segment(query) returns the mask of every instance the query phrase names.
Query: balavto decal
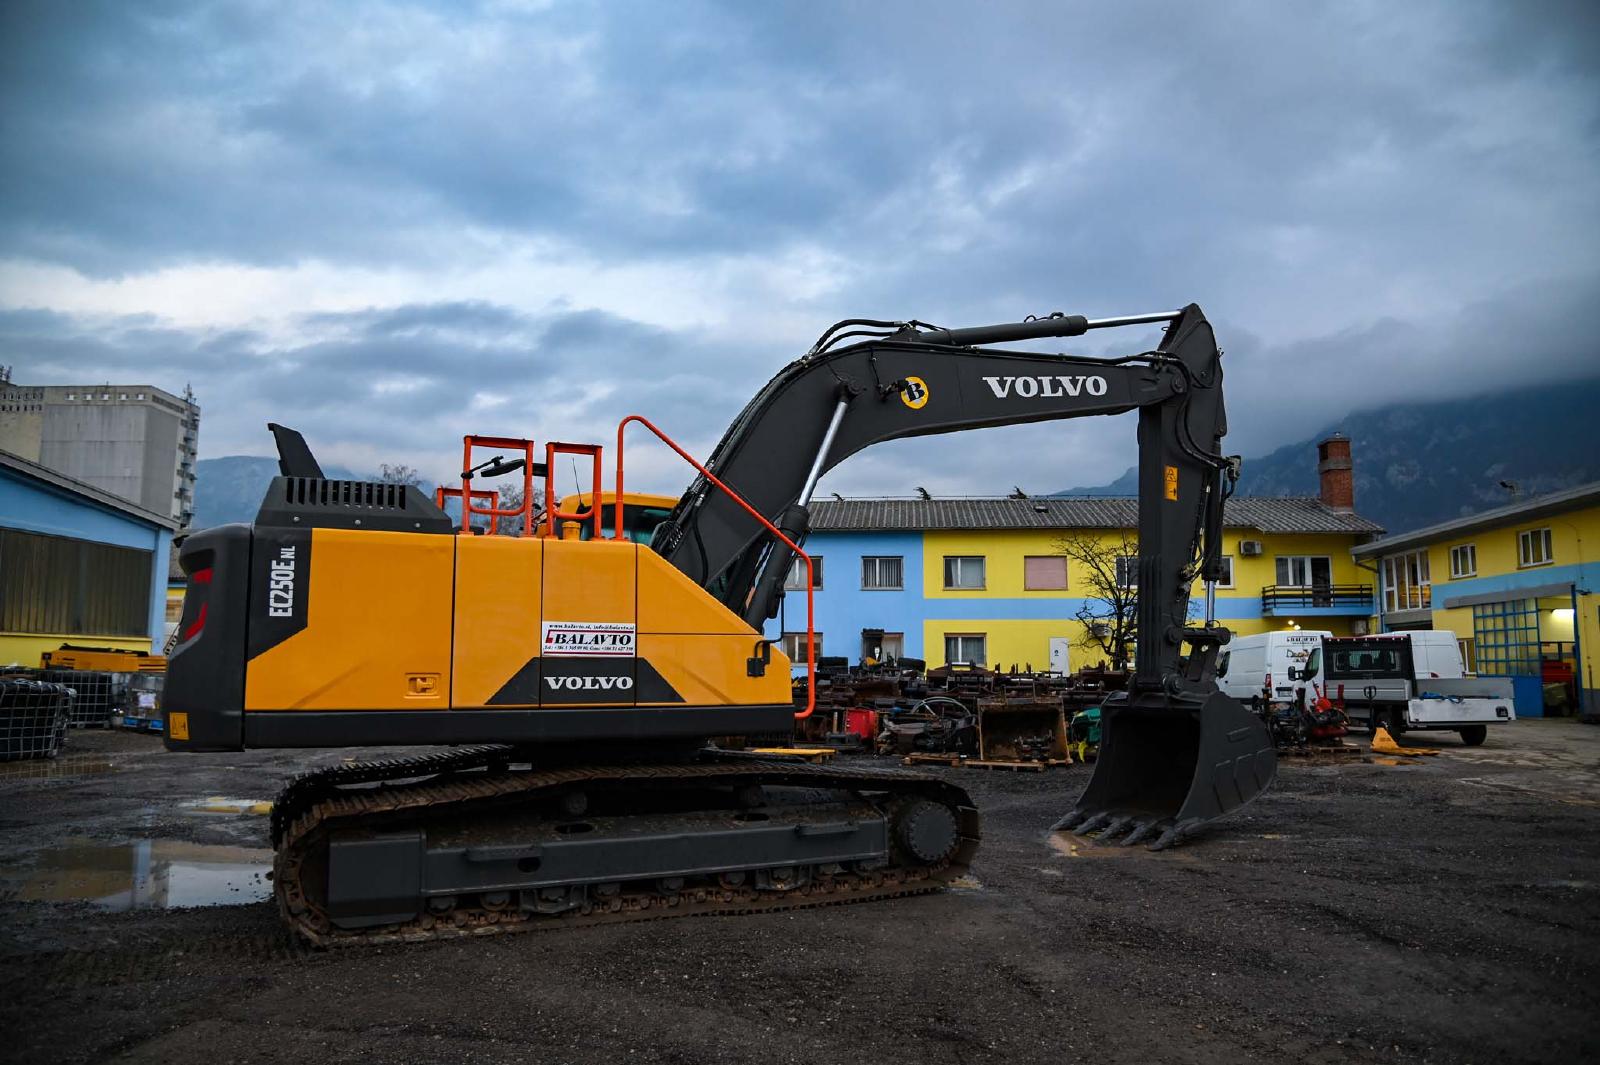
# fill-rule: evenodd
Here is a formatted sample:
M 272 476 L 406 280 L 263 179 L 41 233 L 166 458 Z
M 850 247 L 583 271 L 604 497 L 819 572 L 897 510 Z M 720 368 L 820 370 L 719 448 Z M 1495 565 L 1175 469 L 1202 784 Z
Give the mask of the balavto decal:
M 254 533 L 251 554 L 248 621 L 248 656 L 251 660 L 304 629 L 307 623 L 312 554 L 312 530 L 257 528 Z
M 631 623 L 590 622 L 578 623 L 545 620 L 542 625 L 541 653 L 543 657 L 634 657 L 636 644 L 635 624 Z

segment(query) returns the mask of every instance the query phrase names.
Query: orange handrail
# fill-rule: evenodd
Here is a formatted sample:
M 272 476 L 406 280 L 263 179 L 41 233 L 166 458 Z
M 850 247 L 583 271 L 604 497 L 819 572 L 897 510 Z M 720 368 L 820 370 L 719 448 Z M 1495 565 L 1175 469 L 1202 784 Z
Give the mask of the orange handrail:
M 810 556 L 750 504 L 736 491 L 719 479 L 645 417 L 631 414 L 619 422 L 617 434 L 617 469 L 615 493 L 615 540 L 624 539 L 623 524 L 624 473 L 623 450 L 624 430 L 631 421 L 641 424 L 735 502 L 788 547 L 804 562 L 806 573 L 807 644 L 807 704 L 805 710 L 794 715 L 797 720 L 809 718 L 815 710 L 816 703 L 813 568 Z
M 560 524 L 565 521 L 583 522 L 592 520 L 592 537 L 597 540 L 602 537 L 603 529 L 602 507 L 600 500 L 602 473 L 602 448 L 598 445 L 547 442 L 546 450 L 545 509 L 545 536 L 555 537 L 560 535 Z M 589 512 L 564 512 L 557 508 L 555 489 L 556 458 L 558 454 L 591 457 L 593 461 L 592 490 L 595 496 L 594 504 Z
M 530 439 L 467 435 L 463 439 L 463 480 L 459 491 L 462 502 L 461 532 L 471 533 L 470 521 L 473 516 L 489 517 L 488 534 L 494 534 L 499 519 L 521 517 L 523 521 L 523 535 L 530 537 L 534 534 L 532 515 L 533 496 L 532 483 L 535 468 L 534 441 Z M 517 508 L 502 508 L 493 504 L 482 507 L 474 506 L 473 500 L 486 490 L 471 489 L 470 477 L 465 471 L 472 469 L 475 447 L 517 449 L 523 453 L 523 504 Z M 492 492 L 493 499 L 498 501 L 498 492 Z

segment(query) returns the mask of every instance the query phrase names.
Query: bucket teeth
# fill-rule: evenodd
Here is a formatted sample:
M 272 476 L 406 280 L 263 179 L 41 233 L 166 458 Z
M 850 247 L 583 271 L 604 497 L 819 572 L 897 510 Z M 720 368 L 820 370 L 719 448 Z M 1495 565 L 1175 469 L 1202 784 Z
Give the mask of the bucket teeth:
M 1100 812 L 1091 816 L 1072 830 L 1076 834 L 1086 836 L 1111 820 L 1113 816 L 1111 812 Z
M 1156 841 L 1149 846 L 1151 850 L 1157 851 L 1166 849 L 1179 843 L 1185 838 L 1194 834 L 1203 823 L 1203 819 L 1193 819 L 1170 824 Z
M 1051 831 L 1073 831 L 1075 826 L 1085 820 L 1090 816 L 1088 812 L 1080 808 L 1074 808 L 1051 826 Z
M 1132 846 L 1142 841 L 1155 832 L 1164 828 L 1167 823 L 1164 819 L 1152 817 L 1145 820 L 1135 827 L 1133 831 L 1121 842 L 1121 846 Z
M 1115 816 L 1110 822 L 1102 828 L 1097 838 L 1099 842 L 1107 843 L 1112 841 L 1127 828 L 1127 826 L 1135 821 L 1134 816 L 1130 815 Z

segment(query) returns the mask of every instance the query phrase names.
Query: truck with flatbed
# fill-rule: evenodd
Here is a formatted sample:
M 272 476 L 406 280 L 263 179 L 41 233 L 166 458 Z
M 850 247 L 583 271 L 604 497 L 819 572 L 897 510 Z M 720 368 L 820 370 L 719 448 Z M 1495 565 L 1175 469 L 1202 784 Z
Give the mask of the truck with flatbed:
M 1472 747 L 1485 742 L 1488 726 L 1516 720 L 1510 679 L 1466 676 L 1457 635 L 1444 629 L 1351 637 L 1323 637 L 1322 676 L 1326 696 L 1343 708 L 1353 725 L 1364 725 L 1374 732 L 1381 727 L 1395 735 L 1414 730 L 1458 731 L 1464 743 Z

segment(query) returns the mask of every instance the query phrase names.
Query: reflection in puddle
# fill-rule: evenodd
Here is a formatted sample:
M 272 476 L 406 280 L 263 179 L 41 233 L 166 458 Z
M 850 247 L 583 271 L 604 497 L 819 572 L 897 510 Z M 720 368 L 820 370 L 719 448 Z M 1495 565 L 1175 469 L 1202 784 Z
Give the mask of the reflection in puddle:
M 1075 858 L 1093 858 L 1124 857 L 1143 849 L 1136 847 L 1127 847 L 1111 844 L 1099 844 L 1077 837 L 1053 832 L 1047 837 L 1050 847 L 1065 856 Z
M 88 901 L 100 908 L 117 911 L 136 909 L 248 904 L 269 898 L 272 850 L 195 844 L 169 840 L 145 840 L 126 845 L 70 844 L 41 852 L 33 870 L 0 870 L 0 877 L 16 886 L 15 899 L 45 901 Z
M 273 803 L 264 801 L 213 796 L 208 798 L 188 801 L 181 804 L 185 809 L 205 813 L 265 815 L 270 814 Z
M 1371 762 L 1375 764 L 1390 766 L 1415 765 L 1421 764 L 1418 759 L 1410 758 L 1382 756 L 1376 755 L 1371 757 Z
M 108 773 L 114 771 L 113 763 L 103 757 L 88 755 L 70 755 L 56 759 L 34 759 L 23 761 L 0 763 L 0 780 L 61 778 Z

